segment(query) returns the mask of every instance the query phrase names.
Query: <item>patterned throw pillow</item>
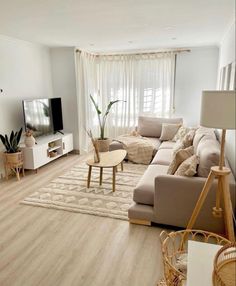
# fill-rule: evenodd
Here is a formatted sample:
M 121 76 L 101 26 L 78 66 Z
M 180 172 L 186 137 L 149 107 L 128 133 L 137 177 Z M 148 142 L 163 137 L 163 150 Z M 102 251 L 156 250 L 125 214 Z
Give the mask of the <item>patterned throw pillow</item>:
M 181 163 L 194 154 L 194 150 L 193 146 L 191 146 L 185 149 L 182 149 L 175 153 L 173 157 L 173 159 L 168 169 L 167 174 L 175 174 L 176 171 Z
M 180 165 L 175 173 L 175 175 L 182 176 L 186 176 L 190 177 L 194 176 L 197 172 L 197 166 L 199 163 L 199 161 L 197 155 L 194 155 L 188 158 L 180 164 Z
M 176 134 L 173 139 L 174 142 L 181 141 L 183 141 L 183 139 L 188 132 L 189 130 L 190 129 L 184 126 L 181 126 L 178 130 Z
M 184 137 L 182 142 L 185 148 L 186 148 L 193 145 L 193 141 L 195 134 L 196 130 L 195 129 L 191 129 Z
M 176 134 L 178 130 L 181 126 L 181 124 L 175 124 L 163 123 L 162 125 L 162 129 L 160 139 L 162 141 L 168 141 L 173 139 L 173 138 Z

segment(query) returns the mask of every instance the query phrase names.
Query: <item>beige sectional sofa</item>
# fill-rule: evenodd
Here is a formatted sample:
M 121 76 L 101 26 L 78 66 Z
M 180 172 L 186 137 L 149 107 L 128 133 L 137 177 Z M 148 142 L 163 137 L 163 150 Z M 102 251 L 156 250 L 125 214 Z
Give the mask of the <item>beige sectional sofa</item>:
M 161 127 L 163 122 L 178 123 L 182 123 L 182 119 L 170 119 L 139 117 L 138 131 L 143 136 L 150 137 L 156 146 L 156 154 L 135 188 L 133 198 L 134 202 L 133 206 L 129 209 L 128 214 L 130 221 L 134 223 L 151 224 L 151 222 L 184 228 L 186 227 L 203 187 L 210 169 L 211 165 L 218 165 L 218 159 L 220 151 L 220 146 L 213 129 L 199 128 L 196 132 L 193 140 L 194 152 L 199 156 L 199 165 L 197 170 L 197 174 L 193 177 L 188 177 L 173 175 L 168 175 L 167 172 L 169 165 L 172 160 L 173 150 L 177 143 L 170 141 L 161 142 L 159 138 L 161 134 Z M 223 221 L 212 216 L 212 207 L 215 206 L 216 181 L 212 187 L 195 225 L 195 229 L 201 229 L 218 232 L 223 232 Z M 235 180 L 232 174 L 230 176 L 230 190 L 234 211 L 235 209 Z M 111 146 L 111 150 L 123 147 L 114 142 Z

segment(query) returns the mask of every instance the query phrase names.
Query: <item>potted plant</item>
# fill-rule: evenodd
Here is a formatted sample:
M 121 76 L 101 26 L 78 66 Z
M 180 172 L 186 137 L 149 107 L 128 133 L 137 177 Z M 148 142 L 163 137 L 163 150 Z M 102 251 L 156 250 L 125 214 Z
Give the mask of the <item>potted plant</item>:
M 8 136 L 8 135 L 3 136 L 5 135 L 0 134 L 0 138 L 6 150 L 4 153 L 5 161 L 6 175 L 8 178 L 8 169 L 14 170 L 16 174 L 18 179 L 19 179 L 19 171 L 21 167 L 23 170 L 23 157 L 22 152 L 20 149 L 19 144 L 22 132 L 22 127 L 20 130 L 16 132 L 12 131 L 9 137 Z
M 99 138 L 96 139 L 96 142 L 98 149 L 99 152 L 104 152 L 109 151 L 110 139 L 105 137 L 105 128 L 107 117 L 113 104 L 123 100 L 120 100 L 110 101 L 108 105 L 104 114 L 102 114 L 102 112 L 99 108 L 93 97 L 90 94 L 90 97 L 92 101 L 94 106 L 97 113 L 100 130 L 100 134 Z

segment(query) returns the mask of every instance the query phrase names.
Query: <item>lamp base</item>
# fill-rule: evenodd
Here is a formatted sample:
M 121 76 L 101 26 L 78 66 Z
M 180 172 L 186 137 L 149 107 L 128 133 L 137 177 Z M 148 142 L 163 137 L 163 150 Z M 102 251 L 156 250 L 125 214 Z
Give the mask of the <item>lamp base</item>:
M 216 195 L 216 207 L 213 208 L 213 215 L 217 217 L 221 217 L 223 212 L 220 206 L 221 196 L 223 196 L 224 210 L 224 219 L 226 231 L 227 238 L 231 241 L 235 241 L 235 236 L 234 232 L 232 206 L 230 195 L 229 186 L 229 181 L 228 177 L 231 172 L 229 168 L 217 166 L 212 167 L 209 175 L 206 181 L 202 191 L 195 207 L 191 217 L 187 226 L 187 229 L 192 229 L 193 226 L 197 218 L 210 189 L 215 178 L 218 180 L 218 187 Z

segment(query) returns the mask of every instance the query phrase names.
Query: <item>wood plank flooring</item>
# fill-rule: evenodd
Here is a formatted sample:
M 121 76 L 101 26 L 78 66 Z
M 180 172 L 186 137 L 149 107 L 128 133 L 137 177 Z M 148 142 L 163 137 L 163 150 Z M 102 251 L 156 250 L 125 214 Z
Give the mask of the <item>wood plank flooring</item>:
M 23 205 L 19 204 L 22 199 L 65 171 L 84 158 L 83 156 L 70 155 L 61 158 L 41 168 L 37 175 L 33 172 L 26 172 L 26 177 L 19 182 L 14 178 L 0 183 L 0 286 L 135 286 L 154 286 L 163 275 L 162 264 L 162 259 L 159 240 L 160 228 L 135 225 L 130 224 L 126 221 L 70 212 Z

